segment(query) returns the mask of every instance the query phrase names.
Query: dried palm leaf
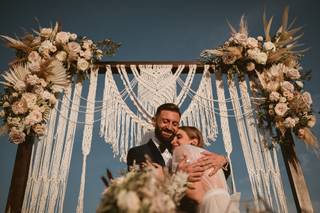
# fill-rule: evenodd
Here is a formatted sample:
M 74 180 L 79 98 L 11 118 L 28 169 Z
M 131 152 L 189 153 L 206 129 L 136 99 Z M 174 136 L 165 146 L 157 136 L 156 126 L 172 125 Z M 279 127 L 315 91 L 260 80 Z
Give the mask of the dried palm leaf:
M 5 73 L 1 76 L 5 79 L 6 82 L 0 82 L 2 84 L 9 87 L 13 87 L 20 81 L 24 81 L 27 75 L 31 73 L 30 72 L 26 66 L 25 64 L 15 64 Z
M 67 73 L 65 68 L 62 63 L 57 60 L 53 60 L 49 65 L 47 68 L 47 74 L 45 77 L 46 81 L 52 83 L 52 86 L 53 92 L 61 92 L 68 86 L 70 82 L 69 77 Z
M 268 22 L 266 19 L 266 13 L 264 10 L 263 17 L 264 30 L 265 36 L 265 40 L 267 41 L 271 41 L 270 31 L 273 19 L 273 15 L 269 20 Z
M 237 33 L 236 29 L 232 26 L 230 22 L 227 20 L 227 23 L 231 31 L 231 33 L 232 35 Z
M 28 52 L 31 51 L 31 48 L 23 42 L 21 41 L 8 36 L 2 35 L 0 35 L 0 37 L 4 39 L 7 43 L 7 45 L 11 48 L 12 48 L 24 51 L 24 52 Z
M 245 17 L 246 16 L 242 15 L 240 21 L 239 29 L 239 33 L 243 34 L 248 35 L 248 27 L 246 19 L 245 21 Z

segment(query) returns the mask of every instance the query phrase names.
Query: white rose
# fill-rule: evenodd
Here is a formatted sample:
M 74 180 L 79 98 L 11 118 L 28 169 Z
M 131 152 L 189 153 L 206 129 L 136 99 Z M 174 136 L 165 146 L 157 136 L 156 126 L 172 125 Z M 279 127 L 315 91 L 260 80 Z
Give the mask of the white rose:
M 299 79 L 301 77 L 300 73 L 297 69 L 293 68 L 291 68 L 291 70 L 290 68 L 286 74 L 288 78 L 295 80 L 295 79 Z
M 305 103 L 309 105 L 313 104 L 312 103 L 312 101 L 311 94 L 308 92 L 304 92 L 302 95 L 302 97 Z
M 56 36 L 55 41 L 58 43 L 65 44 L 69 41 L 70 35 L 70 33 L 68 32 L 58 32 Z
M 74 41 L 75 40 L 77 39 L 77 34 L 73 33 L 70 35 L 70 40 Z
M 136 193 L 133 191 L 127 191 L 123 190 L 118 194 L 117 201 L 117 206 L 122 210 L 129 213 L 136 213 L 139 211 L 140 207 L 140 200 Z
M 28 58 L 29 61 L 35 63 L 39 63 L 41 61 L 41 57 L 37 51 L 33 51 L 29 53 Z
M 36 85 L 39 80 L 38 76 L 36 75 L 27 75 L 26 80 L 26 82 L 30 85 Z
M 304 85 L 302 81 L 296 81 L 296 84 L 301 88 L 303 88 Z
M 36 104 L 37 98 L 37 96 L 35 94 L 31 93 L 23 93 L 22 96 L 21 100 L 25 101 L 25 104 L 26 102 L 28 108 L 31 109 L 33 109 Z
M 30 112 L 28 116 L 26 116 L 24 123 L 26 125 L 31 126 L 36 124 L 37 123 L 41 122 L 43 117 L 42 118 L 42 113 L 37 109 L 38 110 L 34 110 Z
M 73 56 L 78 54 L 78 52 L 79 54 L 81 50 L 81 46 L 76 42 L 69 42 L 67 45 L 69 53 L 69 54 L 73 55 Z
M 250 36 L 247 40 L 247 47 L 249 48 L 253 48 L 251 49 L 256 48 L 258 47 L 258 42 L 255 38 L 251 37 Z
M 308 127 L 313 128 L 315 126 L 316 122 L 316 117 L 314 115 L 310 115 L 312 116 L 309 116 L 309 119 L 307 123 Z
M 258 64 L 264 64 L 262 65 L 266 64 L 268 57 L 268 55 L 266 53 L 262 52 L 260 52 L 255 60 Z
M 288 109 L 287 104 L 283 103 L 278 103 L 275 107 L 274 109 L 276 114 L 277 114 L 277 115 L 282 117 L 287 111 L 289 108 Z
M 17 83 L 14 85 L 14 89 L 19 92 L 21 92 L 25 90 L 26 89 L 26 85 L 24 81 L 19 80 L 15 82 Z
M 281 88 L 283 91 L 287 91 L 292 92 L 294 91 L 294 87 L 292 83 L 291 85 L 291 83 L 287 81 L 283 81 L 282 83 L 281 81 Z
M 12 105 L 11 107 L 14 114 L 18 115 L 19 114 L 23 114 L 27 112 L 28 111 L 28 107 L 26 102 L 22 100 L 18 101 L 15 101 Z
M 87 70 L 89 68 L 89 64 L 88 61 L 82 58 L 79 58 L 77 62 L 77 69 L 83 71 Z
M 248 37 L 247 36 L 246 34 L 240 33 L 235 33 L 233 37 L 235 42 L 239 44 L 245 45 L 246 42 Z
M 275 101 L 275 102 L 279 100 L 280 98 L 280 94 L 278 92 L 274 91 L 272 91 L 269 96 L 269 98 L 271 101 Z
M 52 29 L 50 28 L 42 28 L 40 31 L 40 36 L 41 36 L 45 38 L 49 38 L 52 32 Z
M 64 62 L 67 58 L 67 53 L 64 51 L 59 51 L 55 56 L 56 59 L 62 62 Z
M 9 137 L 11 142 L 13 142 L 15 144 L 19 144 L 25 141 L 25 138 L 26 136 L 24 132 L 19 130 L 15 127 L 12 127 L 10 130 Z
M 296 124 L 296 123 L 295 119 L 291 118 L 292 117 L 287 117 L 284 121 L 284 126 L 287 128 L 293 128 Z
M 257 39 L 258 41 L 262 42 L 263 41 L 263 37 L 262 36 L 258 36 Z
M 275 45 L 271 42 L 269 40 L 267 43 L 266 41 L 263 45 L 263 48 L 267 51 L 271 51 L 269 50 L 274 51 L 276 50 L 276 49 Z

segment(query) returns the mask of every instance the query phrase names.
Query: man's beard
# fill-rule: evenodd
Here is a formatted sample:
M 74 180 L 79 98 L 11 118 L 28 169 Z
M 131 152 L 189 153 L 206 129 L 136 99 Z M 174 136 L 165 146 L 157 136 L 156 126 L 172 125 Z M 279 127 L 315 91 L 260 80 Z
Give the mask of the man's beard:
M 158 126 L 155 126 L 155 135 L 159 140 L 161 144 L 162 142 L 162 146 L 163 145 L 171 152 L 172 149 L 171 142 L 174 138 L 175 134 L 176 133 L 171 130 L 167 129 L 162 129 Z M 163 132 L 166 132 L 171 134 L 171 136 L 169 138 L 162 135 Z

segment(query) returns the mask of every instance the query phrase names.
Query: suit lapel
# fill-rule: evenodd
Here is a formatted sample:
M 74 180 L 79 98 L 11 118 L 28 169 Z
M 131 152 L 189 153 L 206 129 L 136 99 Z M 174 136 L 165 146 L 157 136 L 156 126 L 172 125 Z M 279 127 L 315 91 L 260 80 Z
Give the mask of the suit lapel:
M 165 163 L 165 162 L 160 152 L 152 140 L 150 139 L 148 143 L 147 144 L 148 147 L 150 152 L 151 158 L 154 162 L 160 164 L 162 166 L 166 166 Z

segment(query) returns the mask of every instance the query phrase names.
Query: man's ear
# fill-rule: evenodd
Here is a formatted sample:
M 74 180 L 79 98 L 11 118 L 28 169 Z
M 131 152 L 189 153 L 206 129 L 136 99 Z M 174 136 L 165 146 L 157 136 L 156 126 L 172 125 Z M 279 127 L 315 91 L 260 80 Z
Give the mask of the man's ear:
M 156 121 L 156 117 L 152 117 L 152 124 L 155 128 Z
M 198 146 L 198 142 L 199 143 L 197 139 L 195 138 L 193 139 L 191 139 L 191 145 Z

